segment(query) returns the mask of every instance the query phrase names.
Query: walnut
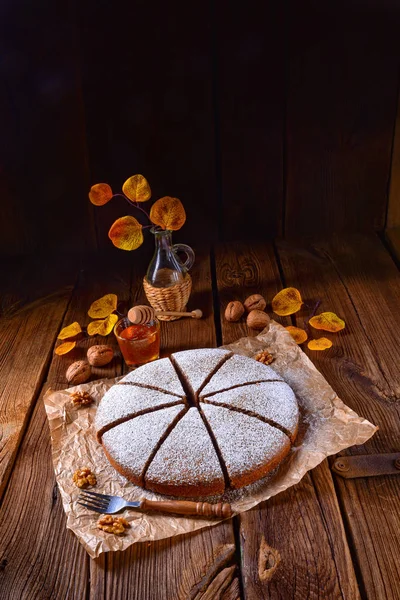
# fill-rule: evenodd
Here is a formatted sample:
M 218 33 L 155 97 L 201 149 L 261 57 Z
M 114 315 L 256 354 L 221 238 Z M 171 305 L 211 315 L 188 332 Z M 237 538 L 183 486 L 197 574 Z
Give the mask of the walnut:
M 263 351 L 259 353 L 254 357 L 257 361 L 267 365 L 271 364 L 273 361 L 274 360 L 272 355 L 268 352 L 270 351 Z
M 249 328 L 257 330 L 261 330 L 268 326 L 270 322 L 270 318 L 269 318 L 268 314 L 260 310 L 252 310 L 247 317 L 247 324 Z
M 73 478 L 73 482 L 80 488 L 84 488 L 96 485 L 97 481 L 95 475 L 91 471 L 91 469 L 87 467 L 82 467 L 84 468 L 79 469 L 74 473 Z
M 93 399 L 88 392 L 84 391 L 80 392 L 78 391 L 70 394 L 71 397 L 73 402 L 74 406 L 79 407 L 86 406 L 92 403 Z
M 129 528 L 130 526 L 129 522 L 125 519 L 121 517 L 114 517 L 111 515 L 105 515 L 100 518 L 97 522 L 97 527 L 100 529 L 105 531 L 109 533 L 113 533 L 119 535 L 124 533 L 126 528 Z
M 104 345 L 94 345 L 89 348 L 87 352 L 87 357 L 89 364 L 93 366 L 98 367 L 106 365 L 111 362 L 114 356 L 114 350 L 110 346 Z
M 265 308 L 267 303 L 263 296 L 259 294 L 254 294 L 250 296 L 245 300 L 244 305 L 245 309 L 249 312 L 254 310 L 258 310 L 263 311 Z
M 239 321 L 240 317 L 241 318 L 245 311 L 243 304 L 239 301 L 231 301 L 227 306 L 225 312 L 225 316 L 226 320 L 230 322 L 234 322 Z
M 90 378 L 91 372 L 91 368 L 87 361 L 77 361 L 71 364 L 67 370 L 66 375 L 67 380 L 69 384 L 75 385 L 86 382 Z

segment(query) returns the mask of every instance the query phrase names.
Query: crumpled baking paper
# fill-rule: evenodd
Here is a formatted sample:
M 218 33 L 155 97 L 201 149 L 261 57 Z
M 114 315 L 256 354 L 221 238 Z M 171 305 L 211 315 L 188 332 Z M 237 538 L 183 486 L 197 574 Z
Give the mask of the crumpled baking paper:
M 88 466 L 97 476 L 97 484 L 92 491 L 123 496 L 127 500 L 138 500 L 142 498 L 160 500 L 168 497 L 149 492 L 130 483 L 110 465 L 95 437 L 94 420 L 97 406 L 105 392 L 121 378 L 99 380 L 60 391 L 49 390 L 43 399 L 49 421 L 52 443 L 52 455 L 56 477 L 67 519 L 67 527 L 74 532 L 91 557 L 97 557 L 103 552 L 125 549 L 135 542 L 152 541 L 189 532 L 218 523 L 221 520 L 128 510 L 118 513 L 130 522 L 130 528 L 121 536 L 107 533 L 97 528 L 97 521 L 100 515 L 78 505 L 79 490 L 71 480 L 76 469 Z M 328 383 L 284 328 L 272 320 L 270 326 L 256 337 L 245 337 L 224 348 L 253 358 L 261 350 L 267 350 L 275 357 L 271 366 L 292 387 L 298 399 L 301 417 L 298 437 L 289 455 L 275 471 L 257 482 L 239 490 L 226 492 L 223 496 L 204 499 L 212 502 L 229 501 L 235 513 L 243 512 L 266 500 L 300 481 L 306 472 L 318 465 L 327 457 L 353 445 L 364 444 L 378 428 L 359 416 L 341 401 Z M 74 407 L 70 393 L 77 391 L 88 391 L 95 401 L 92 405 L 82 408 Z

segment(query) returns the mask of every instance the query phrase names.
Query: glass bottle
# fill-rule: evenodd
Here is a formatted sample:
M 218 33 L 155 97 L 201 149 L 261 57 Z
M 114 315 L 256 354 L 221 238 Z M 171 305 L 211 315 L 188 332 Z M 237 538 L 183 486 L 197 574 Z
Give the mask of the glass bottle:
M 172 244 L 172 231 L 153 228 L 149 231 L 155 236 L 155 251 L 146 274 L 146 279 L 148 283 L 154 287 L 161 288 L 167 288 L 183 282 L 189 269 L 193 266 L 195 258 L 194 250 L 189 246 L 184 244 Z M 177 253 L 179 252 L 185 253 L 187 257 L 185 262 L 182 263 Z

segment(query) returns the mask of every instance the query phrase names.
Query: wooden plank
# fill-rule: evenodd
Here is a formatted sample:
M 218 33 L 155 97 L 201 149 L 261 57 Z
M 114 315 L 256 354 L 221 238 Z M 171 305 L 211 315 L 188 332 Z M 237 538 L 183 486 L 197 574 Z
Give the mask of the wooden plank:
M 53 2 L 43 1 L 34 11 L 29 1 L 21 0 L 17 2 L 5 1 L 0 22 L 1 52 L 4 59 L 0 74 L 0 127 L 2 134 L 0 185 L 2 201 L 0 207 L 0 252 L 8 255 L 47 249 L 74 251 L 93 248 L 95 241 L 91 207 L 87 201 L 88 169 L 86 154 L 85 129 L 78 60 L 78 47 L 74 22 L 74 2 L 64 2 L 62 12 Z
M 400 226 L 395 228 L 389 228 L 385 230 L 385 236 L 394 255 L 400 262 Z
M 283 155 L 285 108 L 285 58 L 286 54 L 285 9 L 284 3 L 267 0 L 252 3 L 250 10 L 243 10 L 242 4 L 225 1 L 215 3 L 216 87 L 217 167 L 220 172 L 219 186 L 222 197 L 222 234 L 224 240 L 264 239 L 267 235 L 272 236 L 281 233 L 284 177 L 283 170 Z
M 389 198 L 386 224 L 386 229 L 400 228 L 400 93 L 398 97 L 396 119 L 393 142 L 391 167 L 390 176 Z
M 379 430 L 366 445 L 349 448 L 348 454 L 384 453 L 398 451 L 400 408 L 398 390 L 398 375 L 399 353 L 397 341 L 393 333 L 398 325 L 400 278 L 395 266 L 378 239 L 372 235 L 367 237 L 359 236 L 312 243 L 306 246 L 297 244 L 279 244 L 279 253 L 286 284 L 300 288 L 306 303 L 310 305 L 317 299 L 323 300 L 319 311 L 332 310 L 345 319 L 347 328 L 339 334 L 325 334 L 335 343 L 331 350 L 319 353 L 305 350 L 346 404 L 379 426 Z M 368 598 L 398 598 L 398 575 L 400 567 L 399 505 L 400 481 L 398 477 L 381 476 L 367 479 L 343 480 L 339 477 L 335 477 L 340 503 L 352 545 L 352 550 L 363 593 Z M 308 314 L 302 310 L 295 318 L 301 326 Z
M 39 259 L 12 261 L 4 271 L 4 281 L 1 285 L 1 308 L 2 318 L 0 322 L 0 375 L 2 383 L 0 394 L 0 498 L 3 493 L 33 406 L 37 398 L 46 375 L 58 329 L 68 304 L 77 273 L 77 268 L 71 261 L 50 259 L 46 262 Z M 15 262 L 19 266 L 14 270 Z
M 180 198 L 187 211 L 187 222 L 183 230 L 175 236 L 177 240 L 212 240 L 216 234 L 215 220 L 209 217 L 216 214 L 214 128 L 213 117 L 211 39 L 210 13 L 208 4 L 198 4 L 194 15 L 191 5 L 181 0 L 175 3 L 173 11 L 167 3 L 158 3 L 156 11 L 152 4 L 144 1 L 133 4 L 127 0 L 120 2 L 118 10 L 112 10 L 109 4 L 92 0 L 81 7 L 79 13 L 79 25 L 81 34 L 83 85 L 87 119 L 88 144 L 90 153 L 91 182 L 108 181 L 118 192 L 126 178 L 136 173 L 142 173 L 150 182 L 154 200 L 167 195 Z M 108 245 L 107 232 L 115 218 L 135 212 L 122 201 L 117 199 L 96 212 L 100 245 Z
M 77 539 L 65 526 L 65 516 L 55 479 L 51 456 L 51 447 L 46 414 L 41 397 L 38 402 L 6 493 L 0 521 L 1 556 L 0 561 L 5 561 L 5 569 L 0 574 L 1 588 L 7 598 L 35 597 L 46 598 L 55 597 L 82 598 L 86 596 L 89 573 L 89 558 Z M 99 254 L 94 259 L 81 265 L 79 280 L 63 320 L 63 327 L 77 320 L 83 326 L 90 320 L 87 311 L 92 301 L 106 293 L 116 293 L 119 299 L 128 301 L 132 298 L 131 289 L 131 257 L 125 254 L 115 262 L 115 253 L 108 258 Z M 111 335 L 106 338 L 98 336 L 81 339 L 76 348 L 69 355 L 53 357 L 45 388 L 60 389 L 67 387 L 65 372 L 70 363 L 85 357 L 87 347 L 96 343 L 107 343 L 118 349 L 115 338 Z M 117 353 L 111 364 L 95 370 L 94 378 L 119 376 L 122 371 L 122 362 Z M 53 322 L 53 340 L 62 324 Z M 27 510 L 20 510 L 24 502 Z M 23 378 L 26 386 L 29 379 Z
M 300 598 L 337 597 L 351 599 L 360 597 L 331 476 L 326 461 L 311 473 L 307 474 L 299 484 L 261 504 L 255 509 L 240 515 L 241 567 L 245 597 L 250 599 L 267 598 Z M 234 244 L 217 247 L 216 266 L 221 308 L 231 299 L 243 300 L 252 292 L 262 293 L 268 302 L 267 308 L 269 312 L 271 299 L 283 286 L 275 259 L 274 251 L 270 245 L 250 246 Z M 259 573 L 259 555 L 263 536 L 268 546 L 278 550 L 282 561 L 271 578 L 261 579 Z M 247 327 L 242 323 L 228 323 L 222 316 L 221 323 L 223 342 L 228 343 L 243 335 L 247 335 Z M 290 322 L 288 318 L 283 319 L 273 316 L 284 325 Z
M 289 66 L 287 112 L 287 191 L 285 232 L 288 236 L 329 234 L 333 232 L 383 229 L 385 223 L 392 142 L 397 99 L 399 56 L 398 50 L 399 6 L 391 3 L 390 7 L 374 2 L 362 3 L 344 0 L 322 3 L 317 0 L 289 1 Z
M 232 521 L 227 521 L 211 528 L 202 530 L 191 535 L 176 537 L 152 543 L 135 544 L 122 553 L 111 553 L 95 561 L 91 561 L 91 579 L 90 596 L 93 600 L 102 597 L 109 599 L 166 600 L 170 598 L 200 600 L 212 586 L 222 569 L 236 563 L 233 557 L 235 545 Z M 196 262 L 192 272 L 193 288 L 189 304 L 190 308 L 202 308 L 205 317 L 198 321 L 187 319 L 161 323 L 162 343 L 161 352 L 164 356 L 180 349 L 215 346 L 216 342 L 213 318 L 209 253 L 196 248 Z M 213 600 L 222 597 L 222 588 L 221 595 L 213 596 Z

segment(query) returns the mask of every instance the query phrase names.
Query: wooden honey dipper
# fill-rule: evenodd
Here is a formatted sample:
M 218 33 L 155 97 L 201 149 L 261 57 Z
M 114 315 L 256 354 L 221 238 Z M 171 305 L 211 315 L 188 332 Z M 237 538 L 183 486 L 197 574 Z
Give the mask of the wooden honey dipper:
M 193 318 L 198 319 L 202 318 L 202 312 L 200 309 L 196 309 L 190 312 L 168 311 L 157 311 L 149 306 L 143 305 L 139 305 L 131 308 L 128 312 L 128 318 L 132 324 L 145 324 L 151 321 L 157 316 L 170 316 L 189 317 Z

